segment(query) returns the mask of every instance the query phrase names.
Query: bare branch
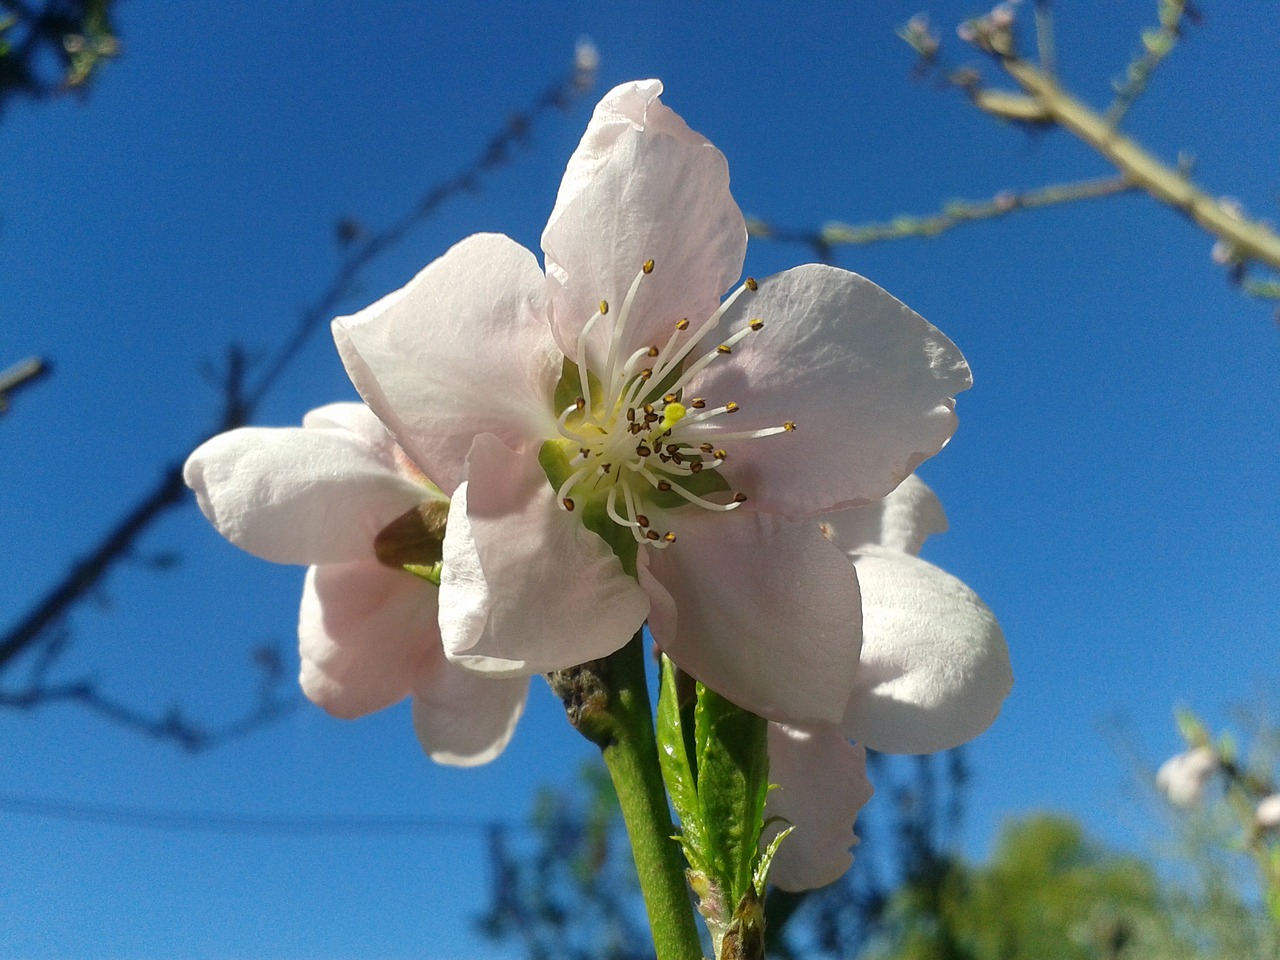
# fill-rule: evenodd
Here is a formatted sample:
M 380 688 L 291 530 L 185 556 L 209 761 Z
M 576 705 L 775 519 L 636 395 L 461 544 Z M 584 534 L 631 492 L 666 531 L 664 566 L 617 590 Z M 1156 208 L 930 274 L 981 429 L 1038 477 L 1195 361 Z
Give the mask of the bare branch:
M 30 386 L 52 373 L 49 364 L 42 358 L 33 356 L 25 359 L 0 372 L 0 415 L 7 411 L 11 396 L 20 390 Z

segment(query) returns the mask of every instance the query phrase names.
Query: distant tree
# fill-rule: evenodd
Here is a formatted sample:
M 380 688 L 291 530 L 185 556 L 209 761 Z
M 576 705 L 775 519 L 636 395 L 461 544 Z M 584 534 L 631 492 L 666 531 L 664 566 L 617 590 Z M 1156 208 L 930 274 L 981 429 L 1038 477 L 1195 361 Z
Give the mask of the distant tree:
M 119 54 L 119 43 L 112 21 L 113 0 L 0 0 L 0 111 L 14 98 L 44 99 L 57 94 L 86 89 L 103 63 Z

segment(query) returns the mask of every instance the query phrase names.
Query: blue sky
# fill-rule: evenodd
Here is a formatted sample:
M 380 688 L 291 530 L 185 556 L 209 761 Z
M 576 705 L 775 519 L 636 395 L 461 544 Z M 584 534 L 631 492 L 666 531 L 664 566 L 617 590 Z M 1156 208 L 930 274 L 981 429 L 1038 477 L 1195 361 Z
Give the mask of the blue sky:
M 980 116 L 957 95 L 910 80 L 911 54 L 892 34 L 920 2 L 765 4 L 488 3 L 479 7 L 402 2 L 170 4 L 135 0 L 120 9 L 123 52 L 87 100 L 16 106 L 0 120 L 0 365 L 39 352 L 57 367 L 0 421 L 0 505 L 6 552 L 0 607 L 15 616 L 210 426 L 218 400 L 198 371 L 234 341 L 266 356 L 337 268 L 332 224 L 346 213 L 378 228 L 456 170 L 568 63 L 579 36 L 593 37 L 603 61 L 595 96 L 622 80 L 660 76 L 667 102 L 728 155 L 735 195 L 747 213 L 795 226 L 932 211 L 942 202 L 1110 172 L 1062 133 L 1033 138 Z M 1003 819 L 1036 808 L 1065 810 L 1117 842 L 1140 843 L 1155 826 L 1135 782 L 1129 745 L 1151 763 L 1178 749 L 1170 710 L 1183 702 L 1224 723 L 1236 702 L 1258 702 L 1280 680 L 1276 498 L 1279 334 L 1267 308 L 1239 297 L 1209 260 L 1210 239 L 1145 197 L 1129 197 L 968 227 L 943 238 L 846 251 L 838 263 L 869 276 L 938 325 L 964 350 L 976 374 L 952 445 L 920 470 L 948 510 L 952 532 L 929 543 L 926 556 L 970 583 L 999 615 L 1010 643 L 1017 684 L 999 722 L 973 746 L 967 849 L 979 856 Z M 347 838 L 225 837 L 67 823 L 0 813 L 0 958 L 455 958 L 487 955 L 468 927 L 487 895 L 483 833 L 476 828 Z M 193 758 L 70 708 L 0 714 L 0 793 L 163 809 L 273 815 L 411 815 L 472 822 L 523 817 L 539 784 L 567 782 L 590 750 L 569 731 L 549 693 L 539 688 L 511 748 L 496 764 L 466 772 L 434 767 L 419 755 L 405 707 L 347 724 L 308 706 L 242 742 Z M 302 573 L 239 554 L 189 508 L 166 519 L 144 542 L 147 552 L 179 551 L 182 566 L 167 573 L 126 565 L 73 618 L 66 676 L 91 674 L 120 699 L 212 719 L 235 715 L 253 696 L 252 648 L 274 642 L 289 655 Z M 1127 127 L 1166 160 L 1190 149 L 1203 183 L 1274 219 L 1280 128 L 1260 105 L 1280 102 L 1275 4 L 1204 4 L 1206 17 L 1133 112 Z M 533 249 L 594 96 L 538 125 L 533 145 L 474 194 L 457 198 L 370 271 L 352 310 L 397 287 L 463 235 L 501 230 Z M 1061 6 L 1058 46 L 1066 83 L 1099 105 L 1156 13 L 1154 1 Z M 311 407 L 355 395 L 324 336 L 306 349 L 257 416 L 259 424 L 292 425 Z M 754 242 L 746 270 L 760 276 L 811 258 L 805 249 Z M 982 8 L 938 2 L 931 13 L 945 25 Z

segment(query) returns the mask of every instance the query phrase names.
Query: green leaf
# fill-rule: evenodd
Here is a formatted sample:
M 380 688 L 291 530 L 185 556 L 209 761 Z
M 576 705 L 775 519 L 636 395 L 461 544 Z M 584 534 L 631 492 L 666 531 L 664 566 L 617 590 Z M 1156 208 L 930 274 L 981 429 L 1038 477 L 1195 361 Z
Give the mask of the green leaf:
M 699 683 L 695 720 L 695 734 L 699 801 L 709 857 L 708 872 L 718 881 L 727 901 L 736 904 L 751 890 L 768 788 L 767 722 L 735 705 Z
M 691 869 L 705 873 L 707 869 L 706 841 L 698 798 L 696 770 L 692 765 L 689 751 L 692 735 L 689 722 L 692 704 L 681 704 L 676 666 L 664 655 L 659 668 L 661 672 L 657 714 L 657 736 L 659 760 L 663 778 L 681 826 L 681 841 Z

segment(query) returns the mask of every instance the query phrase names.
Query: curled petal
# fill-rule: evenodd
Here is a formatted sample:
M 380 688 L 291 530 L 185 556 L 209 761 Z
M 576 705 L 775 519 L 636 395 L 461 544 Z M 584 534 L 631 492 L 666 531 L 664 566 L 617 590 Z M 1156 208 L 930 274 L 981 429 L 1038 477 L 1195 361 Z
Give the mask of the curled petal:
M 844 733 L 874 750 L 891 753 L 926 753 L 952 748 L 982 733 L 992 723 L 1013 683 L 1007 646 L 995 616 L 965 584 L 924 560 L 896 551 L 869 548 L 854 559 L 863 596 L 863 645 L 856 687 L 843 722 Z
M 584 527 L 578 515 L 562 510 L 534 452 L 517 454 L 491 434 L 477 437 L 467 460 L 468 474 L 452 498 L 445 541 L 440 596 L 440 621 L 445 649 L 451 660 L 473 669 L 504 675 L 543 673 L 605 656 L 622 647 L 641 626 L 648 610 L 648 599 L 602 538 Z
M 333 335 L 347 372 L 368 405 L 388 427 L 401 447 L 439 488 L 450 494 L 461 479 L 465 457 L 477 433 L 494 433 L 515 449 L 556 434 L 555 415 L 551 408 L 554 389 L 564 361 L 553 340 L 545 318 L 543 276 L 533 255 L 505 236 L 482 233 L 461 241 L 418 274 L 407 286 L 354 315 L 334 320 Z
M 660 101 L 661 82 L 652 80 L 624 84 L 609 92 L 597 106 L 582 141 L 571 157 L 543 238 L 555 334 L 567 355 L 576 357 L 579 335 L 604 299 L 612 310 L 590 335 L 591 369 L 602 371 L 614 320 L 618 320 L 624 297 L 645 261 L 653 259 L 657 267 L 639 286 L 619 350 L 623 360 L 638 348 L 665 343 L 676 321 L 688 316 L 695 323 L 715 311 L 720 297 L 740 276 L 746 248 L 745 220 L 729 192 L 728 166 L 723 154 Z
M 924 541 L 931 535 L 947 532 L 948 523 L 940 503 L 933 491 L 913 473 L 884 498 L 868 505 L 834 513 L 817 518 L 825 535 L 848 554 L 853 555 L 871 545 L 914 555 L 918 554 Z
M 529 684 L 528 678 L 497 678 L 475 673 L 449 662 L 442 657 L 432 675 L 415 687 L 413 706 L 413 719 L 415 730 L 425 752 L 437 763 L 466 767 L 487 763 L 497 757 L 506 747 L 524 710 Z
M 338 563 L 373 557 L 374 536 L 386 525 L 429 495 L 421 485 L 389 469 L 385 457 L 347 429 L 241 428 L 211 438 L 191 454 L 184 467 L 184 481 L 195 491 L 201 510 L 222 535 L 241 548 L 264 559 L 281 563 L 310 564 Z
M 762 836 L 761 849 L 790 824 L 795 829 L 780 843 L 768 879 L 780 889 L 793 892 L 820 887 L 835 881 L 848 870 L 853 860 L 850 848 L 859 841 L 852 831 L 858 813 L 870 800 L 874 790 L 866 775 L 866 748 L 851 744 L 837 727 L 830 725 L 802 728 L 771 723 L 768 728 L 769 780 L 777 787 L 768 793 L 764 817 L 779 817 L 783 821 L 769 825 Z
M 740 298 L 727 314 L 718 337 L 760 318 L 764 326 L 690 382 L 688 392 L 718 404 L 733 401 L 741 408 L 731 417 L 707 422 L 707 439 L 714 443 L 716 430 L 738 431 L 797 424 L 794 431 L 757 440 L 724 443 L 730 457 L 721 469 L 733 487 L 751 496 L 754 508 L 796 519 L 870 503 L 886 495 L 947 442 L 956 427 L 953 396 L 971 385 L 970 369 L 957 348 L 938 330 L 873 283 L 851 272 L 811 263 L 761 280 L 757 293 Z
M 838 722 L 843 713 L 858 670 L 860 619 L 857 577 L 849 561 L 810 523 L 794 524 L 773 516 L 743 511 L 725 516 L 687 507 L 669 514 L 678 540 L 667 550 L 653 551 L 640 571 L 640 581 L 652 600 L 649 622 L 654 639 L 680 668 L 736 704 L 766 718 L 787 722 Z
M 307 697 L 333 715 L 346 719 L 362 716 L 399 702 L 417 686 L 445 667 L 437 623 L 436 588 L 411 575 L 367 561 L 309 568 L 305 581 L 299 619 L 301 666 L 300 683 Z

